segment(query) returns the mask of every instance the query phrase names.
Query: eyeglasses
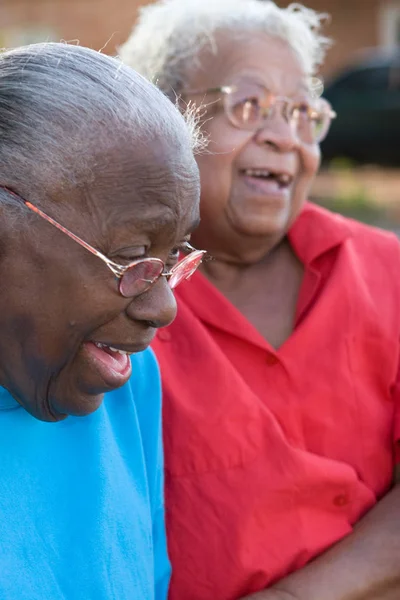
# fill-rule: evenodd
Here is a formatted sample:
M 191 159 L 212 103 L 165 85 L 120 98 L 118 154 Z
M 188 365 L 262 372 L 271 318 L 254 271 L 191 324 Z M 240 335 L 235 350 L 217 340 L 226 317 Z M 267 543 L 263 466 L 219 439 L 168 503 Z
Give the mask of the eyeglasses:
M 206 252 L 202 250 L 192 250 L 190 254 L 178 262 L 169 272 L 164 272 L 165 264 L 161 259 L 155 258 L 145 258 L 136 260 L 127 265 L 121 265 L 112 261 L 100 252 L 94 248 L 28 201 L 23 198 L 6 186 L 0 186 L 0 187 L 19 200 L 23 202 L 25 206 L 68 236 L 87 250 L 102 260 L 119 280 L 119 291 L 122 296 L 129 298 L 139 296 L 145 292 L 161 277 L 166 277 L 172 290 L 183 281 L 189 279 L 200 265 Z
M 315 98 L 310 101 L 298 100 L 272 94 L 265 86 L 249 80 L 244 80 L 236 84 L 200 90 L 187 90 L 185 94 L 196 94 L 222 93 L 225 113 L 232 125 L 240 129 L 255 131 L 264 127 L 266 121 L 272 117 L 279 105 L 282 117 L 291 125 L 293 130 L 302 142 L 309 144 L 321 142 L 327 134 L 332 120 L 337 116 L 327 101 L 322 98 Z

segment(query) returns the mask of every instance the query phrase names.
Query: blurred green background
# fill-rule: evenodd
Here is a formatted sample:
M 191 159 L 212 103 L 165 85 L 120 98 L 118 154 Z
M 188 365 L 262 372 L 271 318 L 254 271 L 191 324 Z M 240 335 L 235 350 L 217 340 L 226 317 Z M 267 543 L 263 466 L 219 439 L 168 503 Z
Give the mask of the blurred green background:
M 384 168 L 372 165 L 354 165 L 351 160 L 344 158 L 338 158 L 331 161 L 329 165 L 322 168 L 314 184 L 310 199 L 315 202 L 332 210 L 373 225 L 393 230 L 400 234 L 400 169 L 394 168 Z

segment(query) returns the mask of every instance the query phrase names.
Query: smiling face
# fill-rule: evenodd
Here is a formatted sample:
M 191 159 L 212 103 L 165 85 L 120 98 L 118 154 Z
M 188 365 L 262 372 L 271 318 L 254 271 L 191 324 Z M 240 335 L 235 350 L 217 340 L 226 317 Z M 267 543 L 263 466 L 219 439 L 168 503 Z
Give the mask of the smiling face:
M 93 412 L 101 403 L 104 393 L 125 383 L 131 374 L 130 361 L 126 353 L 142 351 L 151 341 L 158 327 L 168 325 L 174 318 L 176 311 L 175 299 L 166 279 L 162 277 L 145 293 L 135 298 L 124 298 L 118 291 L 118 281 L 104 263 L 37 215 L 24 215 L 17 230 L 10 228 L 10 216 L 5 205 L 2 209 L 0 277 L 7 283 L 0 298 L 0 381 L 26 409 L 39 419 L 52 421 L 64 419 L 66 415 L 83 415 Z M 99 159 L 91 186 L 65 198 L 60 197 L 51 202 L 38 198 L 27 198 L 56 220 L 115 262 L 123 265 L 147 256 L 163 259 L 168 270 L 176 263 L 178 249 L 198 220 L 199 185 L 197 168 L 190 149 L 173 140 L 159 140 L 141 147 L 133 140 L 124 140 L 118 147 Z M 109 346 L 124 353 L 114 353 Z
M 306 199 L 314 176 L 319 166 L 320 154 L 318 144 L 300 142 L 297 134 L 277 109 L 258 131 L 252 132 L 235 127 L 226 116 L 220 94 L 200 95 L 188 95 L 184 100 L 209 103 L 203 127 L 210 140 L 208 152 L 198 157 L 201 179 L 201 224 L 193 237 L 194 243 L 205 248 L 216 258 L 242 263 L 251 263 L 261 259 L 281 240 L 299 213 Z M 287 97 L 301 103 L 309 99 L 306 85 L 307 77 L 297 56 L 285 42 L 259 33 L 246 40 L 229 40 L 225 37 L 218 38 L 218 56 L 203 53 L 201 68 L 188 79 L 186 86 L 187 90 L 203 90 L 224 85 L 229 86 L 250 80 L 266 88 L 274 95 Z

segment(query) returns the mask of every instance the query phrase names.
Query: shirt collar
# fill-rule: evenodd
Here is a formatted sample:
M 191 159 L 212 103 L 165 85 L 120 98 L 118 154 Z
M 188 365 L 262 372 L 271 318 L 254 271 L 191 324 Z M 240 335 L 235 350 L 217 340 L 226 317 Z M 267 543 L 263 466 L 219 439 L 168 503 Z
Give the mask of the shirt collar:
M 311 264 L 315 259 L 334 247 L 340 246 L 346 239 L 352 235 L 347 219 L 308 202 L 288 233 L 289 240 L 295 252 L 303 264 L 307 267 L 309 273 L 314 272 Z M 188 282 L 177 289 L 176 296 L 185 303 L 200 319 L 209 323 L 219 329 L 225 330 L 231 333 L 235 331 L 256 345 L 264 347 L 266 343 L 264 339 L 254 328 L 249 328 L 247 322 L 242 315 L 202 273 L 196 272 Z M 220 318 L 229 308 L 229 319 Z M 319 271 L 315 271 L 316 280 L 313 285 L 318 285 Z
M 307 203 L 288 233 L 288 238 L 293 249 L 305 266 L 310 265 L 315 259 L 334 247 L 341 245 L 344 241 L 352 235 L 351 229 L 347 219 L 339 215 L 326 210 L 312 203 Z

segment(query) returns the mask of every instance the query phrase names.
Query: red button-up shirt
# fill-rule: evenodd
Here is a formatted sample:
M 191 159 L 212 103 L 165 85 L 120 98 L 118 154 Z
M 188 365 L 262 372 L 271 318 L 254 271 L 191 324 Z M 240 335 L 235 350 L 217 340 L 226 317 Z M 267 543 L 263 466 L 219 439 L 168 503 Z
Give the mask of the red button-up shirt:
M 352 531 L 352 526 L 387 492 L 391 484 L 397 443 L 400 436 L 398 369 L 400 321 L 400 246 L 396 237 L 334 215 L 308 204 L 289 233 L 290 244 L 306 268 L 298 302 L 296 326 L 290 338 L 275 351 L 246 319 L 200 272 L 177 290 L 179 309 L 177 320 L 167 329 L 160 331 L 154 346 L 163 371 L 167 522 L 173 572 L 170 600 L 232 600 L 266 587 L 304 564 Z

